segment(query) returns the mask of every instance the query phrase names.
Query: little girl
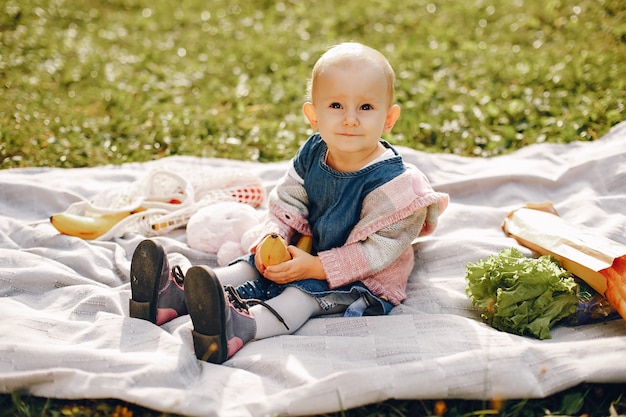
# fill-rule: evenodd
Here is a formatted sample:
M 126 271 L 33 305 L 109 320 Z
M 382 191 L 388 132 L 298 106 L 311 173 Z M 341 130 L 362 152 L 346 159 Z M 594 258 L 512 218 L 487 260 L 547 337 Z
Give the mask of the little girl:
M 315 133 L 299 149 L 285 175 L 270 193 L 269 214 L 257 243 L 251 249 L 251 254 L 227 267 L 213 270 L 205 266 L 193 266 L 184 274 L 178 266 L 170 270 L 163 248 L 156 241 L 146 240 L 137 247 L 131 263 L 131 286 L 130 315 L 160 324 L 180 315 L 189 313 L 193 324 L 194 349 L 199 359 L 214 363 L 223 363 L 250 341 L 294 332 L 313 316 L 341 313 L 345 316 L 375 315 L 386 314 L 406 298 L 406 285 L 414 264 L 413 239 L 434 231 L 438 216 L 448 205 L 448 196 L 433 190 L 424 174 L 415 167 L 406 163 L 393 147 L 381 138 L 382 133 L 390 132 L 400 115 L 400 107 L 394 103 L 394 72 L 386 58 L 375 50 L 358 43 L 343 43 L 332 48 L 322 55 L 313 68 L 309 91 L 310 100 L 303 105 L 303 112 Z M 291 261 L 267 267 L 256 254 L 259 241 L 268 234 L 277 234 L 292 243 L 302 235 L 312 236 L 313 244 L 310 254 L 290 244 Z

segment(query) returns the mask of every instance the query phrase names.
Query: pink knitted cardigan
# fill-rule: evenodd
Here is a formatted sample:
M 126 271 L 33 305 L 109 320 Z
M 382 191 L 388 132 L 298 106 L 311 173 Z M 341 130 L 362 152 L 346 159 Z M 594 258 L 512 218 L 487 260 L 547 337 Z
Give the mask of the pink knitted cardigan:
M 371 192 L 364 199 L 360 218 L 343 246 L 324 251 L 318 253 L 325 271 L 330 288 L 336 288 L 359 280 L 376 295 L 396 305 L 406 298 L 406 285 L 414 263 L 414 255 L 411 243 L 416 237 L 430 234 L 435 230 L 439 216 L 447 207 L 449 198 L 447 194 L 434 191 L 425 175 L 413 165 L 405 164 L 407 169 L 402 174 Z M 269 207 L 270 215 L 263 228 L 262 236 L 276 232 L 289 242 L 296 233 L 311 235 L 308 220 L 308 198 L 303 186 L 287 173 L 270 194 Z

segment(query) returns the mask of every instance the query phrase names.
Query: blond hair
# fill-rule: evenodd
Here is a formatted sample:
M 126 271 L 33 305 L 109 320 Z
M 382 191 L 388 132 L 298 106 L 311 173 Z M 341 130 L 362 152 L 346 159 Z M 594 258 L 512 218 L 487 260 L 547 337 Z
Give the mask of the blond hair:
M 386 57 L 378 51 L 372 48 L 357 42 L 346 42 L 331 47 L 319 58 L 313 67 L 311 77 L 308 83 L 307 90 L 307 100 L 312 102 L 317 80 L 322 73 L 335 66 L 345 67 L 360 64 L 365 64 L 372 65 L 379 68 L 383 73 L 387 83 L 387 88 L 389 101 L 389 105 L 393 104 L 395 97 L 395 72 Z

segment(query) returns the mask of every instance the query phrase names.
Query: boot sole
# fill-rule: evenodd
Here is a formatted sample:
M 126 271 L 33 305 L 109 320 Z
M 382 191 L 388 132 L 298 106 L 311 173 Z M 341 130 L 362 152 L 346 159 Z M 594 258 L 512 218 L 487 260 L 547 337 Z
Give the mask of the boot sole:
M 137 247 L 132 257 L 130 273 L 131 293 L 131 299 L 129 299 L 129 309 L 130 317 L 143 319 L 156 324 L 157 312 L 157 306 L 158 286 L 165 257 L 164 251 L 161 245 L 157 242 L 149 240 L 144 240 Z
M 223 288 L 215 274 L 209 269 L 202 266 L 196 266 L 189 269 L 185 277 L 185 303 L 189 312 L 194 327 L 192 334 L 195 354 L 198 359 L 211 363 L 220 364 L 227 360 L 228 350 L 225 328 L 225 308 L 226 302 Z

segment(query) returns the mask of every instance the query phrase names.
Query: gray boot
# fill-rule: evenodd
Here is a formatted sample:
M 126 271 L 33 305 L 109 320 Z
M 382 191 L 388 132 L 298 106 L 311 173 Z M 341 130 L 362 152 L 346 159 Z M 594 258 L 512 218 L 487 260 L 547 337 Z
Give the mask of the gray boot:
M 221 364 L 231 357 L 256 336 L 256 321 L 247 309 L 250 304 L 262 304 L 287 326 L 283 320 L 274 309 L 264 303 L 257 300 L 242 300 L 232 286 L 227 286 L 225 291 L 216 275 L 210 268 L 202 266 L 196 266 L 189 269 L 186 275 L 186 285 L 185 300 L 194 328 L 192 332 L 195 353 L 198 359 L 212 363 Z
M 131 298 L 129 302 L 130 317 L 147 320 L 158 325 L 162 324 L 187 313 L 184 297 L 184 277 L 181 268 L 176 265 L 170 270 L 168 261 L 163 248 L 159 242 L 151 240 L 144 240 L 137 247 L 133 255 L 131 263 Z

